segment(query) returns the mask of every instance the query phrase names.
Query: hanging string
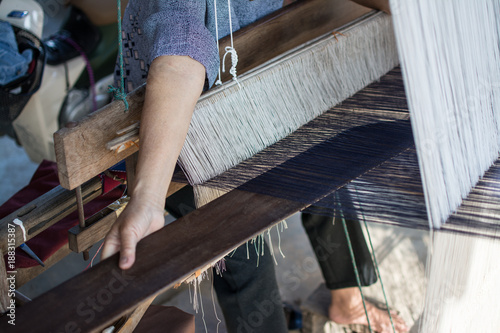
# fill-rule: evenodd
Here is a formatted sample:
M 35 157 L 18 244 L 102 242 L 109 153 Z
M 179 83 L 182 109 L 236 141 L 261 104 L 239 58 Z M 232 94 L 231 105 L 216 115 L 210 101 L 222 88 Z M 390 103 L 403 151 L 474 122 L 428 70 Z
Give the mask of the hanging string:
M 275 263 L 275 265 L 278 265 L 278 263 L 275 256 L 273 247 L 272 242 L 271 236 L 270 232 L 271 228 L 267 231 L 269 242 L 270 253 Z
M 205 317 L 205 313 L 204 311 L 202 298 L 201 285 L 202 279 L 203 281 L 202 275 L 200 275 L 197 280 L 198 285 L 200 306 L 202 315 L 202 320 L 205 330 L 206 333 L 208 333 L 207 323 L 206 322 Z
M 365 313 L 367 320 L 368 326 L 370 333 L 374 332 L 373 331 L 371 327 L 370 320 L 368 314 L 364 295 L 362 289 L 359 273 L 356 263 L 355 256 L 353 251 L 352 244 L 350 238 L 349 233 L 347 229 L 346 222 L 343 213 L 342 209 L 339 204 L 339 211 L 343 226 L 347 241 L 350 255 L 354 270 L 358 287 L 360 292 Z M 338 203 L 339 202 L 340 203 L 339 197 L 337 193 L 335 195 Z
M 226 52 L 223 57 L 222 72 L 225 72 L 225 59 L 228 54 L 231 54 L 231 63 L 232 65 L 229 71 L 229 72 L 233 77 L 233 79 L 238 85 L 241 89 L 241 86 L 237 78 L 236 68 L 238 61 L 238 56 L 236 51 L 234 48 L 233 37 L 231 8 L 231 4 L 230 0 L 228 0 L 228 10 L 229 20 L 230 34 L 231 46 L 228 46 L 225 48 Z
M 226 73 L 225 72 L 225 63 L 226 57 L 229 53 L 231 57 L 231 67 L 229 71 L 233 78 L 233 79 L 238 85 L 241 89 L 241 86 L 237 78 L 236 68 L 238 61 L 238 56 L 236 50 L 234 49 L 233 32 L 232 26 L 231 5 L 230 0 L 228 0 L 228 8 L 229 22 L 230 34 L 231 46 L 225 46 L 225 53 L 222 60 L 222 72 Z M 217 48 L 219 51 L 219 41 L 218 28 L 217 5 L 216 6 L 217 0 L 214 0 L 215 24 L 216 36 L 217 44 Z M 218 78 L 215 83 L 215 85 L 222 85 L 221 76 L 221 70 L 219 66 Z
M 256 267 L 259 267 L 260 253 L 260 242 L 258 242 L 260 238 L 261 237 L 257 236 L 258 237 L 253 239 L 254 243 L 255 251 L 256 249 L 257 258 L 257 262 Z
M 214 283 L 211 283 L 211 293 L 212 303 L 214 311 L 215 316 L 217 320 L 217 324 L 216 331 L 218 333 L 219 331 L 219 326 L 221 323 L 222 322 L 220 318 L 218 317 L 217 313 L 216 304 L 215 306 L 214 288 Z M 214 281 L 214 277 L 213 272 L 212 270 L 212 281 Z
M 99 247 L 98 249 L 92 258 L 89 264 L 85 267 L 84 271 L 90 268 L 91 267 L 93 267 L 93 263 L 95 259 L 99 253 L 104 244 L 104 241 Z
M 276 225 L 276 227 L 278 238 L 278 247 L 279 251 L 283 258 L 285 258 L 285 256 L 283 252 L 282 251 L 281 246 L 281 242 L 280 231 L 278 225 Z M 281 221 L 281 225 L 283 225 L 282 223 Z
M 249 244 L 248 246 L 249 241 L 247 241 L 246 244 L 247 258 L 247 259 L 251 258 L 249 256 Z
M 217 6 L 217 0 L 214 0 L 214 4 L 215 22 L 216 42 L 217 44 L 217 52 L 219 52 L 219 44 L 218 25 Z M 215 83 L 215 85 L 220 85 L 222 84 L 221 77 L 221 69 L 219 65 L 218 72 L 218 78 Z
M 361 203 L 359 199 L 359 195 L 356 187 L 354 186 L 355 191 L 357 196 L 358 196 L 358 202 L 360 206 L 360 209 L 361 215 L 367 234 L 371 251 L 372 260 L 374 261 L 374 265 L 376 270 L 377 278 L 379 279 L 384 298 L 385 303 L 391 324 L 394 333 L 396 333 L 395 327 L 393 321 L 392 315 L 389 307 L 387 298 L 383 282 L 380 274 L 378 262 L 377 262 L 374 249 L 369 231 L 367 223 Z
M 119 56 L 120 78 L 120 86 L 121 87 L 117 88 L 112 85 L 108 86 L 108 91 L 113 94 L 114 98 L 123 101 L 125 105 L 125 112 L 128 112 L 129 106 L 126 96 L 127 97 L 124 87 L 124 76 L 123 53 L 122 42 L 121 7 L 121 0 L 117 0 L 117 9 L 118 31 L 118 44 Z

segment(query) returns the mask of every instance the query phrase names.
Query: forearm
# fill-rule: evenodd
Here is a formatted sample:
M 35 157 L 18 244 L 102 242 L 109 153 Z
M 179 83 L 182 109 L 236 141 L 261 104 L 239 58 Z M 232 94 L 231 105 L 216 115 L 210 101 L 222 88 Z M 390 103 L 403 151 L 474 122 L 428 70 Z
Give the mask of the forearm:
M 137 167 L 136 181 L 131 198 L 140 197 L 163 207 L 165 197 L 177 159 L 184 142 L 195 105 L 202 91 L 205 77 L 205 68 L 198 62 L 186 56 L 162 56 L 152 62 L 149 72 L 144 106 L 141 118 L 139 161 Z

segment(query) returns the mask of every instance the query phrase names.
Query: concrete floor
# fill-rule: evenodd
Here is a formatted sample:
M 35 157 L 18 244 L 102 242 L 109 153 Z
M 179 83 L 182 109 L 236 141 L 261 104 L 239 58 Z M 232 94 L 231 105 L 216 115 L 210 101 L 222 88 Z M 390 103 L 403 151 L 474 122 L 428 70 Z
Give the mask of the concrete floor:
M 370 225 L 369 227 L 381 273 L 391 307 L 399 311 L 410 327 L 414 326 L 411 332 L 417 332 L 416 324 L 422 312 L 425 287 L 425 262 L 428 236 L 425 232 L 380 225 Z M 314 313 L 320 316 L 326 311 L 329 292 L 319 286 L 323 283 L 322 275 L 308 240 L 300 223 L 299 215 L 295 215 L 287 221 L 289 227 L 281 234 L 281 249 L 285 255 L 285 259 L 279 253 L 277 235 L 273 232 L 272 240 L 277 262 L 276 275 L 283 301 L 302 311 Z M 37 165 L 29 161 L 22 148 L 16 146 L 12 140 L 2 137 L 0 141 L 0 173 L 2 181 L 0 187 L 0 203 L 2 203 L 18 190 L 27 184 Z M 31 299 L 37 296 L 83 270 L 89 263 L 83 261 L 81 255 L 72 254 L 34 280 L 19 289 Z M 213 296 L 210 281 L 202 282 L 203 312 L 196 315 L 197 332 L 205 332 L 205 324 L 208 332 L 217 332 L 217 318 L 222 318 L 222 313 L 217 304 L 217 300 Z M 177 306 L 187 312 L 194 313 L 190 300 L 188 287 L 184 286 L 178 289 L 166 292 L 155 302 Z M 379 283 L 365 290 L 366 295 L 383 300 Z M 325 331 L 335 332 L 335 326 L 327 322 Z M 223 321 L 218 329 L 222 333 L 226 331 Z M 99 245 L 92 247 L 91 256 L 95 253 Z
M 26 155 L 22 147 L 20 147 L 11 139 L 5 136 L 0 138 L 0 179 L 3 179 L 0 183 L 0 205 L 6 201 L 20 189 L 27 185 L 31 177 L 38 166 L 38 164 L 31 162 Z

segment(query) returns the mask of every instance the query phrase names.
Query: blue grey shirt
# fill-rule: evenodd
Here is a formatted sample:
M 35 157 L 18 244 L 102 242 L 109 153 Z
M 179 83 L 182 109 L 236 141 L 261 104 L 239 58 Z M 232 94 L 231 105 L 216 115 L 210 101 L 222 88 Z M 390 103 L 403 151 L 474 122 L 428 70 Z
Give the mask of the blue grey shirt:
M 131 91 L 146 81 L 149 65 L 156 58 L 163 55 L 187 55 L 203 64 L 206 69 L 207 87 L 212 86 L 216 79 L 219 66 L 219 56 L 216 42 L 215 1 L 217 6 L 217 15 L 218 37 L 222 38 L 230 33 L 229 20 L 231 14 L 232 28 L 233 32 L 280 8 L 283 0 L 231 0 L 229 12 L 228 0 L 131 0 L 125 12 L 123 20 L 123 36 L 125 75 L 125 91 Z

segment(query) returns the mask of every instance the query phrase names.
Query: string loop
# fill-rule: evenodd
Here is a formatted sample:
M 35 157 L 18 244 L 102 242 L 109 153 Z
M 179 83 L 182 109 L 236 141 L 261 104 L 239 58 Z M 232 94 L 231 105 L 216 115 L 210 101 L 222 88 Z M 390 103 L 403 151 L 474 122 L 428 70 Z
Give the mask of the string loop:
M 230 54 L 231 56 L 231 67 L 229 71 L 229 72 L 232 76 L 234 81 L 238 83 L 238 85 L 241 89 L 241 87 L 237 78 L 236 68 L 238 61 L 238 56 L 236 50 L 231 46 L 227 46 L 225 49 L 226 51 L 223 58 L 222 68 L 222 72 L 225 72 L 225 60 L 227 55 Z
M 241 86 L 237 78 L 236 68 L 238 61 L 238 56 L 236 51 L 234 47 L 233 36 L 233 32 L 231 12 L 231 5 L 230 0 L 228 0 L 228 12 L 229 20 L 230 36 L 231 46 L 225 46 L 225 53 L 222 60 L 222 72 L 225 72 L 225 60 L 227 55 L 230 54 L 231 56 L 231 67 L 229 71 L 233 78 L 233 79 L 238 85 L 241 89 Z M 219 49 L 218 21 L 217 12 L 217 0 L 214 0 L 215 24 L 217 46 L 218 51 Z M 219 65 L 218 78 L 215 83 L 215 85 L 222 85 L 221 76 L 221 69 Z
M 125 91 L 124 86 L 124 68 L 122 40 L 122 33 L 121 4 L 121 0 L 117 0 L 117 6 L 118 40 L 118 45 L 120 76 L 120 87 L 114 87 L 110 85 L 108 91 L 113 94 L 114 98 L 123 101 L 125 106 L 125 112 L 128 112 L 129 108 L 129 105 L 127 100 Z

